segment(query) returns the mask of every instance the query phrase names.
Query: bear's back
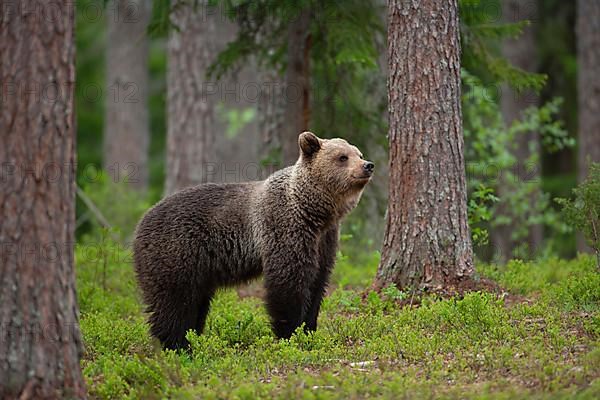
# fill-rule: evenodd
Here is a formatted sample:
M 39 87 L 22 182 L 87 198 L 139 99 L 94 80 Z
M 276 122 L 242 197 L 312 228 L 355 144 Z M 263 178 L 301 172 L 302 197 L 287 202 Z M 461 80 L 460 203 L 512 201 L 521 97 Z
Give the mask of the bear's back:
M 252 242 L 252 236 L 248 210 L 254 194 L 262 182 L 251 182 L 247 183 L 204 184 L 184 189 L 165 198 L 148 211 L 137 227 L 134 245 L 134 258 L 136 270 L 141 281 L 148 275 L 169 275 L 167 284 L 182 285 L 192 279 L 206 283 L 232 284 L 240 280 L 249 279 L 261 272 L 260 263 Z

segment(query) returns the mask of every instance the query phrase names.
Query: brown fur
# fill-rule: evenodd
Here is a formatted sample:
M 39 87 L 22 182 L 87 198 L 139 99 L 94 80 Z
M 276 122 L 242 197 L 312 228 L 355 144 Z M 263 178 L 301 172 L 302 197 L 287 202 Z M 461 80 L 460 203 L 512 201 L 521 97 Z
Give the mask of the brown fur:
M 304 322 L 307 330 L 315 330 L 320 305 L 335 260 L 340 221 L 358 202 L 372 171 L 372 163 L 364 161 L 359 150 L 342 139 L 323 140 L 308 131 L 299 136 L 300 157 L 294 165 L 276 172 L 264 181 L 228 184 L 206 184 L 188 188 L 165 198 L 146 213 L 138 225 L 134 246 L 135 271 L 150 315 L 151 333 L 170 349 L 188 346 L 184 335 L 190 329 L 202 331 L 212 298 L 217 288 L 247 281 L 263 274 L 267 296 L 267 307 L 275 334 L 286 339 Z

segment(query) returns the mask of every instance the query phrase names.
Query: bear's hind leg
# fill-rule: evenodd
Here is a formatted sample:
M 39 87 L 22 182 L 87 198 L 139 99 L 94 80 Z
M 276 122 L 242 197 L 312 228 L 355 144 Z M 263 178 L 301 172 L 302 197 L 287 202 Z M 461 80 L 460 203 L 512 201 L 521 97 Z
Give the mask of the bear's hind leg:
M 203 332 L 205 324 L 210 308 L 210 304 L 212 300 L 214 293 L 203 297 L 201 301 L 199 301 L 198 306 L 198 310 L 196 316 L 196 320 L 195 324 L 193 328 L 197 334 L 201 334 Z
M 200 334 L 204 326 L 209 309 L 212 296 L 204 296 L 201 298 L 186 298 L 183 293 L 181 299 L 161 299 L 161 304 L 152 308 L 149 320 L 151 334 L 155 337 L 159 339 L 164 348 L 176 350 L 189 348 L 189 343 L 185 337 L 189 329 L 194 329 Z

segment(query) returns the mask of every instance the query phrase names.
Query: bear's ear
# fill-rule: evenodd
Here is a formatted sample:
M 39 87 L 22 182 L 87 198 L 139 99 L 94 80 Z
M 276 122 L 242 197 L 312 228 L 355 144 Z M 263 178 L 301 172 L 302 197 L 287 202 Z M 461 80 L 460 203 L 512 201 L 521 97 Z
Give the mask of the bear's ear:
M 298 139 L 298 143 L 302 153 L 307 156 L 311 156 L 315 153 L 320 150 L 321 146 L 320 139 L 314 134 L 307 131 L 300 134 Z

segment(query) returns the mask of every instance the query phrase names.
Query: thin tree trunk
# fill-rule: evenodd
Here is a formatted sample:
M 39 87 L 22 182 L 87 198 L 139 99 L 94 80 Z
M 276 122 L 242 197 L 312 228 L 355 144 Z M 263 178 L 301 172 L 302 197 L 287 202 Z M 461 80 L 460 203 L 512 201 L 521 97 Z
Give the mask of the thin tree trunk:
M 117 182 L 126 182 L 134 188 L 142 190 L 147 188 L 148 178 L 149 117 L 148 112 L 148 44 L 146 32 L 150 17 L 151 9 L 150 0 L 114 0 L 108 7 L 108 35 L 106 61 L 107 80 L 106 99 L 106 113 L 104 135 L 104 165 L 111 179 Z
M 0 161 L 4 171 L 0 202 L 0 399 L 53 399 L 85 397 L 85 389 L 79 363 L 82 349 L 78 320 L 73 261 L 75 202 L 75 122 L 73 106 L 73 93 L 75 76 L 74 11 L 72 2 L 37 1 L 22 8 L 14 3 L 0 1 L 2 11 L 13 10 L 0 26 L 0 77 L 4 90 L 0 120 Z
M 168 45 L 168 60 L 167 83 L 168 98 L 167 149 L 167 166 L 165 192 L 169 194 L 185 187 L 213 180 L 216 166 L 211 162 L 214 151 L 215 131 L 215 99 L 212 95 L 217 87 L 218 82 L 211 82 L 206 79 L 207 69 L 216 57 L 215 34 L 215 17 L 204 1 L 195 6 L 187 3 L 178 3 L 171 17 L 176 28 L 171 30 Z
M 285 124 L 281 132 L 281 139 L 283 162 L 285 166 L 293 164 L 299 156 L 297 140 L 300 133 L 308 129 L 310 117 L 310 68 L 309 64 L 311 39 L 309 30 L 310 24 L 310 9 L 303 9 L 290 23 L 288 34 L 288 63 L 286 72 L 285 105 L 284 118 Z
M 600 162 L 600 33 L 600 1 L 579 0 L 577 4 L 577 26 L 578 78 L 579 141 L 578 146 L 578 181 L 582 181 L 586 178 L 590 162 Z
M 578 66 L 578 119 L 579 123 L 578 146 L 578 180 L 581 182 L 587 177 L 589 162 L 600 162 L 600 22 L 600 2 L 592 0 L 577 0 L 577 44 Z M 580 235 L 578 239 L 578 250 L 587 252 L 591 250 Z
M 473 257 L 467 217 L 466 190 L 460 98 L 460 53 L 458 7 L 456 0 L 424 0 L 417 2 L 389 0 L 388 45 L 389 75 L 388 85 L 389 117 L 390 174 L 388 207 L 382 255 L 375 286 L 380 287 L 393 283 L 400 287 L 430 287 L 451 286 L 471 276 L 473 272 Z
M 284 130 L 286 126 L 284 119 L 285 101 L 284 102 L 285 90 L 285 85 L 282 77 L 274 70 L 266 70 L 261 73 L 261 94 L 258 101 L 258 113 L 260 137 L 260 150 L 262 158 L 270 165 L 276 164 L 281 167 L 279 160 L 276 159 L 275 154 L 277 150 L 282 148 L 281 141 L 282 139 L 281 134 Z M 289 136 L 294 136 L 291 132 Z
M 506 23 L 513 23 L 525 20 L 529 20 L 532 24 L 524 29 L 522 35 L 515 39 L 507 40 L 503 46 L 503 54 L 512 64 L 528 72 L 536 72 L 538 66 L 536 54 L 537 45 L 536 44 L 534 27 L 538 17 L 537 3 L 533 2 L 525 2 L 518 0 L 502 0 L 502 14 Z M 518 136 L 513 153 L 517 161 L 515 178 L 521 180 L 541 180 L 541 167 L 539 135 L 536 131 Z M 509 125 L 514 121 L 522 117 L 524 111 L 529 107 L 539 105 L 539 97 L 529 91 L 518 92 L 506 86 L 502 88 L 501 107 L 505 122 Z M 515 248 L 518 244 L 511 240 L 512 226 L 503 225 L 494 228 L 491 233 L 491 238 L 495 251 L 495 257 L 504 262 L 511 257 Z M 540 248 L 543 237 L 542 225 L 535 225 L 530 230 L 528 240 L 529 251 L 532 255 Z M 504 194 L 511 191 L 511 185 L 506 182 L 502 175 L 498 189 L 498 194 L 501 200 L 497 209 L 501 215 L 511 215 L 511 209 L 503 200 Z M 536 165 L 528 164 L 527 160 L 537 152 L 538 160 Z M 540 194 L 538 190 L 532 194 L 530 202 L 534 203 Z

